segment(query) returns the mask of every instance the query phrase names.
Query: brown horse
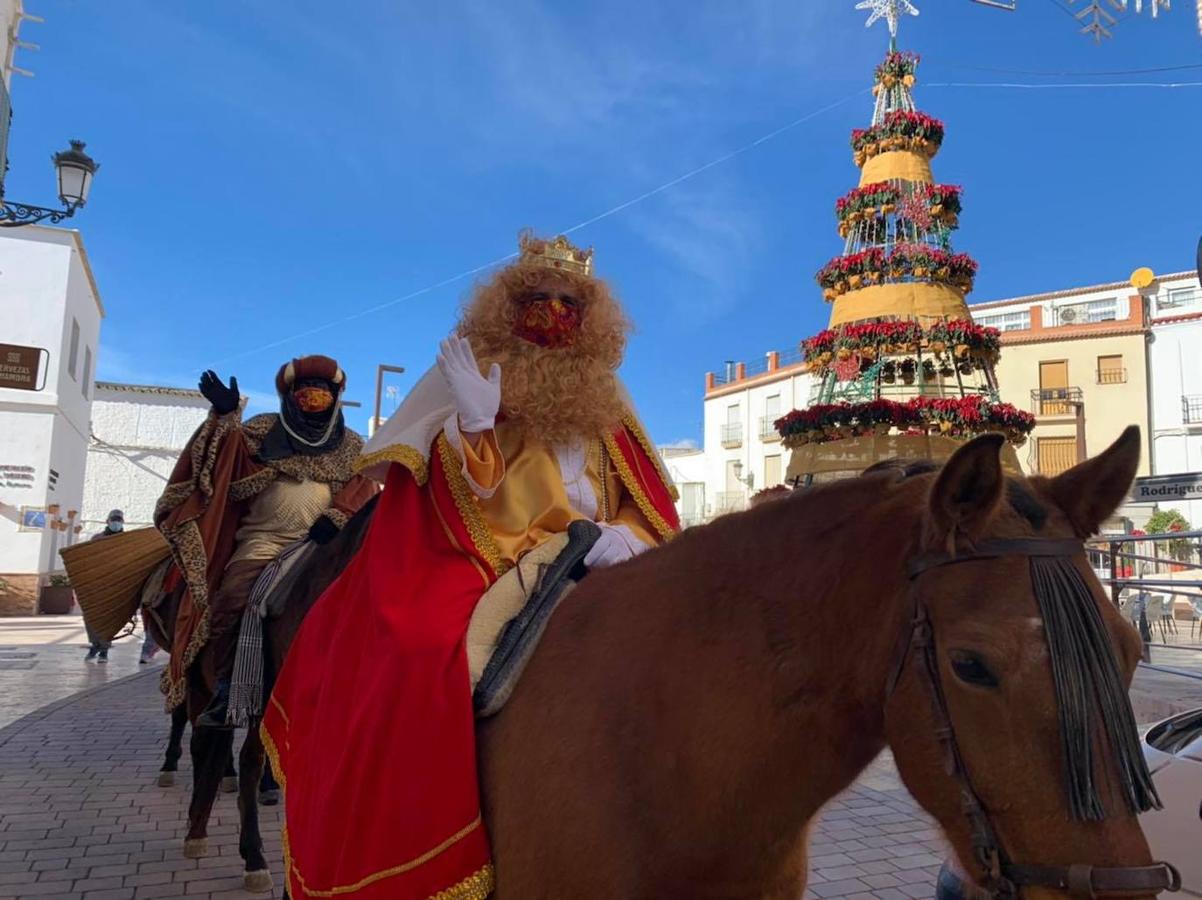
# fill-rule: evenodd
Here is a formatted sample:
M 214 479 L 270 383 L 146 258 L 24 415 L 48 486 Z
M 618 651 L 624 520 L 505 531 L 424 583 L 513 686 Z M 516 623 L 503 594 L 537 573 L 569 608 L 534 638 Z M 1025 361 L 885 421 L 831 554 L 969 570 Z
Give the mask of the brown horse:
M 889 746 L 908 789 L 938 821 L 968 872 L 994 896 L 1063 894 L 1149 896 L 1170 884 L 1171 869 L 1153 864 L 1136 812 L 1155 803 L 1125 693 L 1141 650 L 1137 637 L 1103 596 L 1080 546 L 1126 495 L 1141 453 L 1138 431 L 1130 428 L 1105 454 L 1054 479 L 1005 480 L 999 461 L 1000 436 L 986 436 L 964 446 L 940 471 L 892 464 L 692 529 L 664 547 L 586 579 L 556 614 L 508 706 L 480 727 L 480 772 L 501 900 L 580 898 L 798 898 L 805 887 L 807 827 L 819 810 Z M 327 582 L 313 575 L 306 599 L 291 598 L 289 613 L 297 622 Z M 846 629 L 849 606 L 863 625 Z
M 586 579 L 555 616 L 507 708 L 480 728 L 481 773 L 498 886 L 495 898 L 799 898 L 805 885 L 807 826 L 824 804 L 845 788 L 886 747 L 891 748 L 906 786 L 940 825 L 969 873 L 993 892 L 1040 897 L 1068 891 L 1150 896 L 1170 883 L 1171 870 L 1154 864 L 1135 814 L 1154 802 L 1125 693 L 1140 653 L 1139 639 L 1104 596 L 1080 546 L 1126 495 L 1141 456 L 1138 429 L 1129 429 L 1106 453 L 1054 479 L 1006 482 L 999 463 L 1000 435 L 984 436 L 962 447 L 941 471 L 912 474 L 897 466 L 818 488 L 689 530 L 664 547 Z M 1034 560 L 1051 553 L 1054 572 L 1081 587 L 1068 607 L 1095 623 L 1097 668 L 1065 657 L 1063 628 L 1047 620 L 1054 602 L 1033 588 Z M 1081 698 L 1097 698 L 1114 722 L 1094 712 Z M 1064 734 L 1065 722 L 1089 725 L 1080 735 Z M 846 628 L 848 607 L 861 625 Z
M 271 803 L 278 788 L 266 767 L 265 753 L 257 724 L 253 722 L 242 741 L 236 773 L 232 761 L 235 731 L 194 727 L 190 743 L 193 777 L 184 854 L 191 859 L 208 855 L 207 827 L 218 792 L 237 788 L 240 821 L 239 850 L 245 865 L 244 886 L 255 893 L 272 890 L 272 878 L 263 851 L 258 812 L 260 801 Z M 284 587 L 289 597 L 269 596 L 268 605 L 275 613 L 263 623 L 265 698 L 270 692 L 272 683 L 308 609 L 345 567 L 362 542 L 376 501 L 373 497 L 347 524 L 336 537 L 311 555 Z M 210 678 L 203 677 L 210 660 L 203 649 L 190 670 L 186 702 L 172 711 L 172 727 L 159 785 L 173 784 L 185 724 L 207 706 L 211 698 Z M 179 599 L 179 593 L 165 598 L 157 610 L 164 628 L 152 630 L 157 644 L 169 651 Z

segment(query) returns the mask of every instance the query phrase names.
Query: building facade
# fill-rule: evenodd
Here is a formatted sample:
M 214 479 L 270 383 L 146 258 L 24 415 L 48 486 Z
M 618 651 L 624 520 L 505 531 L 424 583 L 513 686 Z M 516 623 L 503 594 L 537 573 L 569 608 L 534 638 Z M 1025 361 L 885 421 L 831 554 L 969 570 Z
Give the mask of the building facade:
M 676 509 L 683 528 L 704 523 L 706 517 L 705 455 L 703 449 L 692 447 L 659 447 L 658 451 L 673 485 L 677 491 Z
M 743 509 L 756 491 L 783 483 L 788 464 L 788 455 L 774 426 L 776 419 L 793 409 L 809 406 L 819 382 L 807 370 L 797 351 L 787 354 L 772 351 L 758 366 L 750 367 L 743 363 L 728 363 L 723 374 L 707 373 L 705 382 L 703 452 L 704 491 L 705 495 L 703 518 L 708 519 L 718 515 Z
M 1148 352 L 1151 393 L 1150 423 L 1152 464 L 1151 473 L 1157 475 L 1202 472 L 1202 290 L 1196 272 L 1160 278 L 1146 293 L 1150 324 Z M 1195 529 L 1202 527 L 1202 500 L 1174 501 L 1170 507 L 1179 509 Z
M 183 448 L 208 414 L 210 404 L 198 391 L 163 387 L 96 382 L 81 517 L 82 539 L 103 530 L 109 512 L 115 508 L 123 510 L 127 530 L 152 525 L 154 507 Z
M 32 225 L 0 232 L 0 448 L 0 613 L 29 613 L 35 609 L 38 590 L 51 573 L 61 570 L 58 550 L 76 540 L 79 533 L 99 331 L 104 311 L 79 232 Z
M 1148 341 L 1149 325 L 1143 296 L 1126 281 L 977 304 L 970 308 L 976 323 L 1001 329 L 1003 352 L 996 370 L 1002 400 L 1035 414 L 1037 424 L 1026 446 L 1019 451 L 1020 461 L 1028 474 L 1057 475 L 1110 445 L 1128 425 L 1139 425 L 1145 446 L 1139 474 L 1149 474 L 1151 466 L 1149 423 Z

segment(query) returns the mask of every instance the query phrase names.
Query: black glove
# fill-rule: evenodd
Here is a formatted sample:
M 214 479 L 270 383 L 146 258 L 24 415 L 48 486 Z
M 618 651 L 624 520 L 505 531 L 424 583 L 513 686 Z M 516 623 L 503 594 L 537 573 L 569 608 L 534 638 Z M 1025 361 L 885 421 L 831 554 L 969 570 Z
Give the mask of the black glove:
M 199 391 L 211 404 L 215 412 L 220 416 L 234 411 L 239 408 L 240 395 L 235 377 L 230 377 L 230 384 L 228 389 L 214 371 L 208 370 L 202 374 L 199 384 Z
M 308 533 L 308 539 L 319 545 L 323 545 L 327 543 L 337 536 L 340 530 L 338 526 L 327 515 L 321 515 L 315 520 Z

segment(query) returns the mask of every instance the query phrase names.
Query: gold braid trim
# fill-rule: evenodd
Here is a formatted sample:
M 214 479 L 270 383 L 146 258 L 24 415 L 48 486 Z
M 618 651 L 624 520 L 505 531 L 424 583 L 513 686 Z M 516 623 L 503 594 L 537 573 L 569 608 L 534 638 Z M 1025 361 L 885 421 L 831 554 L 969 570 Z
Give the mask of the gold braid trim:
M 680 500 L 679 493 L 671 478 L 664 467 L 659 453 L 654 447 L 643 430 L 641 424 L 633 414 L 628 412 L 622 419 L 622 424 L 632 433 L 643 448 L 659 473 L 664 483 L 668 488 L 673 500 Z
M 354 471 L 359 474 L 366 469 L 384 462 L 393 462 L 401 464 L 411 471 L 417 486 L 424 486 L 428 480 L 428 464 L 424 455 L 409 445 L 398 444 L 389 446 L 377 451 L 361 456 L 354 465 Z
M 260 737 L 271 765 L 272 773 L 283 791 L 287 790 L 287 777 L 281 765 L 278 749 L 270 733 L 264 724 L 260 724 L 259 729 Z M 276 705 L 285 721 L 285 727 L 288 727 L 287 720 L 277 702 L 272 697 L 271 702 Z
M 407 862 L 372 874 L 352 884 L 321 890 L 308 887 L 298 868 L 292 860 L 286 825 L 283 830 L 283 846 L 287 870 L 302 890 L 305 897 L 332 897 L 353 894 L 383 880 L 410 872 L 429 862 L 483 826 L 482 818 L 478 815 L 473 822 L 427 852 Z M 492 864 L 487 864 L 463 881 L 433 895 L 429 900 L 485 900 L 495 887 L 495 873 Z
M 486 900 L 495 888 L 495 871 L 493 866 L 490 864 L 485 866 L 468 878 L 453 887 L 439 892 L 428 900 Z
M 436 441 L 448 486 L 473 543 L 493 571 L 494 577 L 500 577 L 508 567 L 502 558 L 494 537 L 481 515 L 476 497 L 460 470 L 462 463 L 443 432 Z
M 608 451 L 615 464 L 624 487 L 629 491 L 639 509 L 664 540 L 669 540 L 677 534 L 672 527 L 656 510 L 639 483 L 612 435 L 607 435 L 604 440 Z

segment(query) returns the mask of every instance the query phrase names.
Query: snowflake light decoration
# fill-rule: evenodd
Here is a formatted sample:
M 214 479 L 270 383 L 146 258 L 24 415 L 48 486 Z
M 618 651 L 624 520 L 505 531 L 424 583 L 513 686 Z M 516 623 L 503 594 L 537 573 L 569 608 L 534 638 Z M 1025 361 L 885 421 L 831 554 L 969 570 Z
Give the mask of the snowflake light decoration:
M 1091 37 L 1099 43 L 1104 39 L 1113 37 L 1110 29 L 1120 22 L 1106 7 L 1117 12 L 1139 15 L 1144 12 L 1145 6 L 1149 10 L 1153 19 L 1158 18 L 1160 13 L 1172 10 L 1172 0 L 1085 0 L 1083 8 L 1073 14 L 1082 25 L 1081 32 Z M 976 3 L 1013 12 L 1017 10 L 1019 0 L 972 0 Z M 1202 35 L 1202 0 L 1197 0 L 1198 28 Z M 1082 0 L 1067 0 L 1070 4 L 1075 5 Z M 885 0 L 878 0 L 879 4 Z
M 887 23 L 891 37 L 896 37 L 900 16 L 905 13 L 914 16 L 919 16 L 919 10 L 908 0 L 863 0 L 854 7 L 858 10 L 870 10 L 871 14 L 865 26 L 870 27 L 883 18 Z

